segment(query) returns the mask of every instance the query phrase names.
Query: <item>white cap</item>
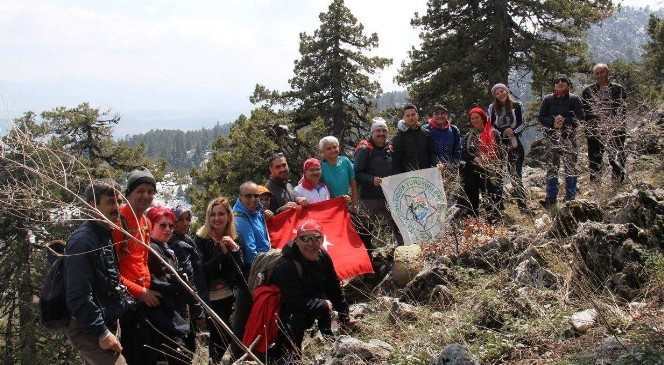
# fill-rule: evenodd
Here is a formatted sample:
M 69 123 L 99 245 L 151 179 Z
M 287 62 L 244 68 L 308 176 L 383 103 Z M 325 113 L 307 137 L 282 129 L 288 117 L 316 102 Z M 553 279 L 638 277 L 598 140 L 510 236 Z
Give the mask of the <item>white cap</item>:
M 387 130 L 388 128 L 387 123 L 384 119 L 380 117 L 377 117 L 372 119 L 371 130 L 371 132 L 373 132 L 378 129 L 383 129 Z

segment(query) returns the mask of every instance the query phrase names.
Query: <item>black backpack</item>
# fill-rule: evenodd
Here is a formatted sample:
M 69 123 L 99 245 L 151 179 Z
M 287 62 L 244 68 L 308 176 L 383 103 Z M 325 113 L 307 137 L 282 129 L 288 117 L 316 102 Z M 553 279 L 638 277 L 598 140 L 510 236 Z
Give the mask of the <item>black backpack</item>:
M 70 316 L 66 304 L 66 298 L 64 264 L 64 257 L 60 255 L 64 252 L 64 242 L 57 241 L 48 245 L 50 267 L 42 283 L 39 300 L 40 317 L 42 325 L 50 329 L 59 329 L 68 326 L 70 320 Z

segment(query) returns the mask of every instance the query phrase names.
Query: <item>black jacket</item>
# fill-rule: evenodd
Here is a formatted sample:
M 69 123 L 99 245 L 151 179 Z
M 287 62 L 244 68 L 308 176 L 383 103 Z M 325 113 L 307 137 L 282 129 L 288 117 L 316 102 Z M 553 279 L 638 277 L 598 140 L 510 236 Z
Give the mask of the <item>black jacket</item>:
M 146 307 L 146 316 L 157 329 L 171 336 L 183 338 L 189 333 L 190 329 L 189 319 L 187 305 L 193 302 L 192 298 L 186 290 L 177 280 L 171 271 L 150 251 L 148 258 L 148 266 L 151 277 L 151 284 L 150 289 L 160 293 L 159 306 L 151 308 Z M 158 242 L 152 241 L 149 245 L 171 266 L 178 269 L 178 262 L 174 252 L 168 246 Z
M 354 169 L 356 179 L 359 185 L 360 195 L 360 199 L 385 199 L 381 186 L 375 186 L 373 182 L 374 177 L 384 177 L 392 175 L 392 155 L 389 144 L 381 148 L 375 146 L 369 141 L 366 146 L 361 146 L 356 150 L 354 158 Z
M 169 242 L 169 246 L 174 252 L 178 262 L 178 268 L 180 272 L 186 275 L 188 283 L 194 288 L 200 296 L 204 299 L 203 294 L 207 294 L 207 285 L 202 265 L 202 259 L 197 247 L 189 236 L 176 234 L 174 233 L 172 238 Z M 190 305 L 191 315 L 194 318 L 201 318 L 203 313 L 199 303 L 198 304 L 192 296 Z
M 274 213 L 276 214 L 282 206 L 289 202 L 294 202 L 296 197 L 291 184 L 287 182 L 283 183 L 270 178 L 265 185 L 272 195 L 270 202 L 270 206 L 266 207 Z
M 410 128 L 405 131 L 399 131 L 392 141 L 393 150 L 392 155 L 392 169 L 394 174 L 402 173 L 415 170 L 424 169 L 436 166 L 438 160 L 435 151 L 433 142 L 429 134 L 421 128 Z
M 72 318 L 87 328 L 89 333 L 98 337 L 106 333 L 108 326 L 112 326 L 128 308 L 129 295 L 120 283 L 116 256 L 111 237 L 111 230 L 95 222 L 89 221 L 80 225 L 70 237 L 65 249 L 66 255 L 64 259 L 65 273 L 66 303 Z
M 481 169 L 481 166 L 476 166 L 473 160 L 480 155 L 480 133 L 477 129 L 471 128 L 464 138 L 464 141 L 462 153 L 462 157 L 466 164 L 466 168 Z M 504 156 L 503 146 L 501 144 L 501 135 L 496 129 L 492 129 L 492 133 L 494 138 L 498 160 L 496 162 L 497 166 L 499 166 Z
M 333 304 L 334 309 L 338 312 L 341 318 L 348 318 L 348 306 L 342 293 L 339 280 L 336 274 L 331 258 L 324 250 L 316 262 L 306 260 L 301 254 L 296 245 L 292 244 L 283 248 L 282 253 L 285 259 L 275 267 L 268 282 L 278 286 L 281 292 L 281 309 L 280 314 L 281 318 L 286 319 L 292 314 L 300 314 L 306 312 L 306 303 L 310 301 L 319 301 L 330 300 Z M 301 266 L 303 273 L 299 273 L 294 261 L 297 261 Z
M 244 282 L 244 278 L 241 270 L 243 266 L 242 255 L 242 251 L 230 252 L 225 254 L 217 247 L 212 239 L 195 236 L 195 243 L 202 257 L 202 266 L 208 291 L 206 295 L 206 301 L 209 297 L 209 288 L 214 288 L 216 283 L 221 282 L 228 288 L 234 288 Z M 235 240 L 238 245 L 242 248 L 242 244 L 238 236 Z
M 622 85 L 610 82 L 608 86 L 611 101 L 610 110 L 612 116 L 623 117 L 625 113 L 625 104 L 626 94 Z M 593 104 L 596 103 L 600 87 L 597 83 L 595 83 L 585 88 L 582 93 L 582 96 L 586 121 L 591 121 L 600 117 L 594 114 L 593 113 Z
M 565 119 L 564 127 L 575 129 L 578 125 L 578 120 L 584 120 L 585 118 L 584 108 L 582 100 L 576 95 L 571 93 L 563 97 L 556 97 L 552 94 L 546 95 L 542 101 L 539 113 L 538 119 L 541 124 L 548 128 L 553 128 L 553 123 L 556 115 L 562 115 Z

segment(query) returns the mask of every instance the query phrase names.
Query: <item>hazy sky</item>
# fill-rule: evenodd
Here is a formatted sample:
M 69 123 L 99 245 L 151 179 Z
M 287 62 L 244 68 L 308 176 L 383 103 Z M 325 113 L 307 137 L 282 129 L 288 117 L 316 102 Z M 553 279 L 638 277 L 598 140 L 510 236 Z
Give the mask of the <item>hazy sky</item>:
M 250 110 L 248 98 L 257 82 L 270 88 L 287 89 L 294 61 L 298 57 L 299 31 L 311 32 L 318 26 L 318 14 L 327 8 L 330 0 L 217 0 L 183 1 L 159 0 L 149 1 L 127 0 L 102 1 L 66 0 L 41 1 L 29 0 L 0 0 L 0 49 L 4 50 L 0 62 L 0 120 L 10 120 L 28 109 L 39 112 L 60 105 L 74 105 L 84 101 L 103 108 L 111 108 L 123 117 L 118 133 L 131 133 L 157 127 L 189 129 L 211 124 L 215 121 L 227 122 Z M 376 53 L 393 59 L 395 64 L 379 76 L 385 91 L 399 89 L 392 80 L 408 49 L 417 43 L 417 31 L 409 26 L 413 13 L 425 9 L 426 0 L 346 0 L 346 4 L 369 32 L 378 32 L 381 46 Z M 661 7 L 663 0 L 627 0 L 623 5 Z

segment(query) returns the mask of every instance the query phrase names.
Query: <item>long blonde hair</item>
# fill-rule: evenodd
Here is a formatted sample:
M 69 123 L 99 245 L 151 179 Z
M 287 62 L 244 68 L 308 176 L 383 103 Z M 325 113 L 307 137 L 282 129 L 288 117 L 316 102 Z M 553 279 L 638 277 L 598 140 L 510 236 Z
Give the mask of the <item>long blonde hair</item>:
M 224 207 L 226 211 L 228 216 L 228 220 L 225 229 L 223 233 L 224 236 L 229 236 L 234 239 L 237 239 L 237 233 L 236 228 L 234 222 L 234 215 L 228 198 L 224 197 L 218 197 L 211 200 L 208 205 L 206 211 L 205 217 L 205 221 L 204 225 L 200 227 L 196 233 L 198 236 L 204 239 L 208 239 L 211 238 L 210 233 L 210 217 L 213 210 L 216 206 L 220 205 Z

